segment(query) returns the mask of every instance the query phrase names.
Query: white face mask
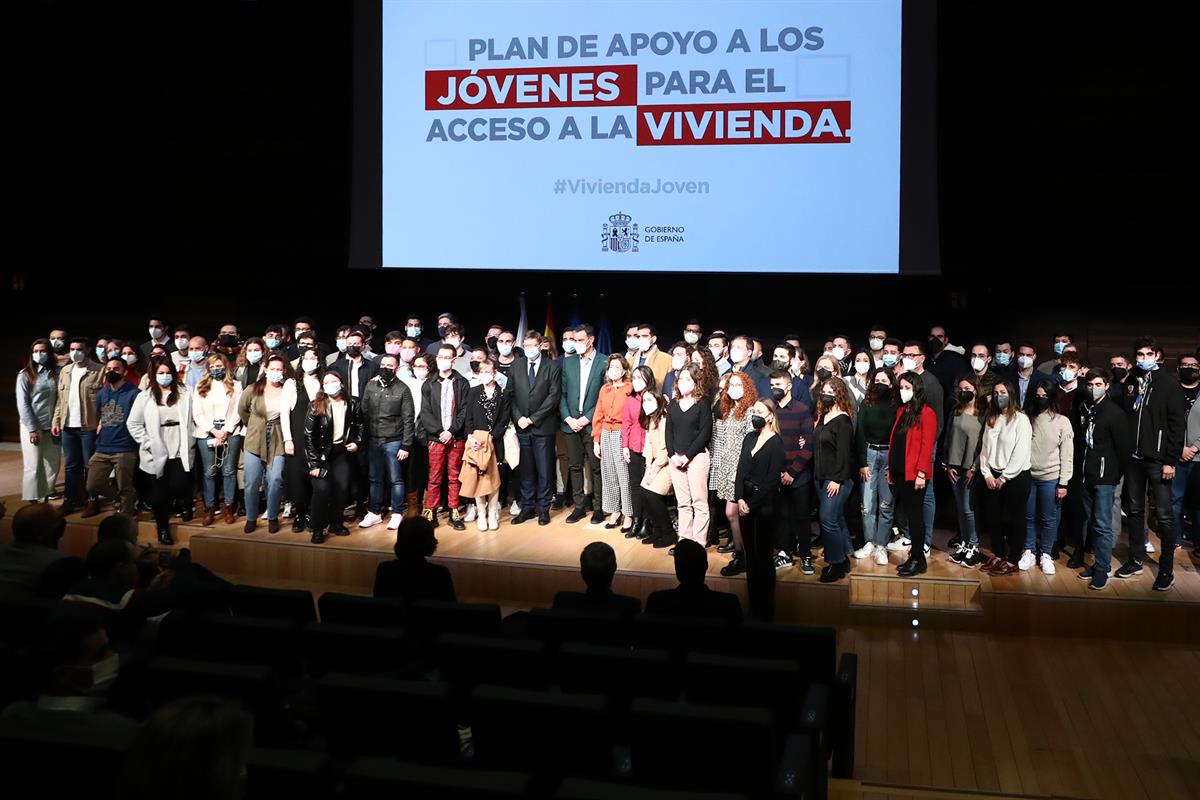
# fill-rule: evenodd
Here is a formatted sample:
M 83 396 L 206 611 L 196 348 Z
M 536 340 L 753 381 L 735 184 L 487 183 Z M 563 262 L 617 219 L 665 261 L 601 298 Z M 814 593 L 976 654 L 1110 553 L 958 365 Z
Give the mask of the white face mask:
M 457 349 L 461 344 L 461 340 L 457 338 L 446 339 L 446 344 L 447 344 Z
M 871 366 L 870 364 L 860 362 L 856 362 L 854 366 L 855 370 L 858 375 L 864 375 L 870 370 Z
M 976 372 L 981 372 L 984 368 L 986 363 L 984 358 L 978 357 L 973 357 L 970 362 L 973 370 Z
M 251 350 L 246 352 L 246 359 L 249 364 L 258 364 L 262 358 L 262 352 L 259 350 Z
M 540 357 L 540 348 L 537 346 L 525 346 L 523 349 L 526 357 L 528 360 L 533 361 Z
M 680 396 L 690 396 L 694 390 L 694 383 L 690 378 L 686 381 L 681 380 L 677 381 L 677 386 Z
M 318 367 L 318 361 L 315 359 L 306 359 L 302 361 L 302 368 L 304 372 L 310 374 L 316 371 Z
M 719 361 L 722 356 L 722 348 L 718 347 L 710 347 L 709 349 L 715 361 Z
M 916 371 L 917 363 L 915 359 L 908 357 L 904 357 L 902 360 L 902 366 L 905 371 Z
M 686 362 L 686 358 L 683 356 L 672 356 L 672 369 L 677 371 L 683 368 L 683 367 Z
M 635 377 L 632 381 L 632 387 L 635 392 L 643 392 L 646 388 L 646 383 L 642 378 Z
M 835 346 L 830 353 L 836 360 L 841 361 L 845 358 L 846 352 L 844 348 L 840 346 Z
M 86 356 L 85 352 L 82 350 L 73 350 L 69 353 L 71 358 L 76 364 L 81 363 L 85 360 Z
M 903 403 L 907 403 L 911 401 L 914 395 L 914 391 L 910 388 L 901 388 L 900 393 L 900 397 Z
M 651 348 L 652 344 L 649 338 L 644 339 L 639 336 L 637 345 L 638 349 L 643 352 L 647 352 Z
M 1022 369 L 1028 369 L 1032 368 L 1034 359 L 1029 356 L 1019 356 L 1017 360 L 1018 366 Z
M 696 344 L 699 340 L 699 334 L 695 332 L 691 331 L 684 331 L 683 338 L 686 343 L 692 345 Z
M 151 339 L 157 340 L 161 338 L 163 334 L 163 329 L 160 327 L 152 327 L 148 329 L 148 331 Z
M 491 372 L 480 372 L 478 376 L 481 383 L 485 385 L 489 385 L 494 382 L 495 378 L 495 374 Z
M 732 348 L 730 352 L 730 358 L 735 363 L 740 363 L 745 359 L 747 354 L 745 350 L 741 348 Z
M 880 338 L 871 338 L 869 341 L 870 350 L 874 351 L 878 351 L 882 350 L 884 340 Z
M 334 397 L 341 393 L 342 387 L 340 382 L 328 382 L 323 384 L 323 390 L 325 394 Z
M 180 337 L 173 340 L 177 350 L 182 351 L 186 351 L 187 349 L 189 340 L 184 337 Z
M 626 341 L 627 349 L 630 351 L 634 351 L 638 350 L 638 340 L 636 336 L 630 336 L 632 337 L 627 337 Z
M 648 416 L 653 415 L 657 409 L 657 403 L 652 399 L 649 400 L 642 403 L 643 412 Z
M 416 379 L 421 380 L 425 380 L 428 376 L 429 372 L 428 368 L 424 367 L 418 367 L 413 370 L 413 374 Z
M 728 388 L 728 395 L 731 399 L 736 401 L 741 399 L 744 394 L 744 389 L 740 382 L 736 384 L 731 384 Z
M 171 386 L 174 382 L 174 376 L 169 373 L 159 373 L 155 376 L 157 384 L 163 387 Z
M 615 382 L 621 380 L 623 376 L 623 371 L 619 368 L 612 368 L 607 371 L 607 376 L 609 380 Z
M 136 354 L 126 354 L 122 356 L 122 360 L 128 365 L 132 365 L 137 363 L 138 357 Z
M 283 371 L 279 370 L 268 370 L 266 374 L 268 381 L 274 384 L 282 383 L 284 376 Z
M 439 371 L 444 372 L 448 371 L 452 368 L 453 361 L 448 358 L 439 357 L 435 360 Z

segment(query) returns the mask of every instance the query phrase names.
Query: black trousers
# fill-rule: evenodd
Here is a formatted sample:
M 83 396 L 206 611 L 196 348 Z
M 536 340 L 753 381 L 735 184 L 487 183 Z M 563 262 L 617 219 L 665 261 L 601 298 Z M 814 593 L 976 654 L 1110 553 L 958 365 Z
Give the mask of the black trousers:
M 776 573 L 773 559 L 776 548 L 776 513 L 774 508 L 767 506 L 740 518 L 740 522 L 746 563 L 747 586 L 750 617 L 771 622 L 774 618 Z
M 150 501 L 158 528 L 164 528 L 168 525 L 174 502 L 186 506 L 192 503 L 193 493 L 192 473 L 184 469 L 179 457 L 167 460 L 162 476 L 153 476 L 150 491 Z
M 1153 494 L 1156 529 L 1161 541 L 1159 560 L 1160 572 L 1173 573 L 1174 550 L 1176 537 L 1172 508 L 1173 481 L 1165 481 L 1162 476 L 1162 464 L 1138 459 L 1131 459 L 1125 474 L 1125 486 L 1129 493 L 1129 527 L 1130 559 L 1143 562 L 1146 557 L 1146 518 L 1147 491 Z
M 366 508 L 369 497 L 369 470 L 365 442 L 355 453 L 345 453 L 348 464 L 348 495 L 350 500 L 361 510 Z
M 643 454 L 630 450 L 630 460 L 628 466 L 633 514 L 635 518 L 645 517 L 643 494 L 645 490 L 640 485 L 645 473 L 645 459 Z
M 778 549 L 796 557 L 811 557 L 812 524 L 811 509 L 811 496 L 812 480 L 802 482 L 795 482 L 790 486 L 780 486 L 780 508 L 776 516 L 777 540 Z
M 983 527 L 990 533 L 993 552 L 996 557 L 1004 559 L 1015 565 L 1023 552 L 1027 528 L 1026 523 L 1027 504 L 1032 485 L 1031 473 L 1027 470 L 1006 483 L 998 490 L 988 490 L 985 481 L 980 490 Z
M 583 509 L 586 503 L 599 511 L 600 503 L 592 498 L 602 498 L 601 483 L 602 479 L 600 460 L 595 455 L 592 436 L 592 428 L 590 424 L 578 433 L 568 432 L 563 434 L 566 445 L 570 485 L 573 492 L 573 499 L 576 509 Z M 592 494 L 588 495 L 585 491 L 585 469 L 591 473 Z
M 292 504 L 292 513 L 294 518 L 299 518 L 310 512 L 312 492 L 312 485 L 308 470 L 306 459 L 300 446 L 293 456 L 285 456 L 284 473 L 284 495 Z M 296 445 L 303 445 L 299 441 Z
M 646 490 L 643 495 L 643 502 L 645 511 L 654 528 L 656 540 L 672 539 L 677 538 L 668 513 L 665 496 Z
M 416 492 L 418 496 L 417 510 L 423 508 L 423 498 L 429 479 L 429 460 L 427 442 L 414 441 L 414 445 L 410 452 L 409 458 L 404 462 L 406 492 Z
M 312 487 L 311 529 L 313 532 L 324 531 L 328 525 L 331 530 L 341 529 L 345 526 L 344 514 L 354 454 L 348 454 L 343 446 L 334 446 L 324 465 L 326 472 L 325 477 L 311 477 Z
M 892 484 L 892 489 L 894 497 L 894 509 L 903 509 L 909 520 L 917 520 L 918 524 L 910 524 L 911 555 L 924 558 L 925 535 L 924 512 L 925 492 L 933 490 L 928 484 L 920 490 L 916 489 L 914 481 L 903 481 Z

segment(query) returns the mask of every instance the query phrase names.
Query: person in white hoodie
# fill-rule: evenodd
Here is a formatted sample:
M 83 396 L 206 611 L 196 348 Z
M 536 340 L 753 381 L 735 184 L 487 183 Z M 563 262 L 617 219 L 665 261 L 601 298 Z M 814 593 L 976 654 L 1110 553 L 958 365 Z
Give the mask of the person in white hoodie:
M 994 576 L 1010 575 L 1019 571 L 1018 562 L 1026 534 L 1025 518 L 1029 495 L 1032 486 L 1031 465 L 1032 426 L 1028 418 L 1017 406 L 1013 389 L 1006 381 L 995 385 L 984 421 L 978 471 L 986 484 L 982 493 L 982 517 L 985 529 L 990 530 L 994 556 L 984 565 L 983 570 Z
M 216 352 L 208 354 L 205 374 L 192 390 L 192 416 L 198 460 L 203 467 L 203 509 L 202 524 L 208 526 L 214 524 L 216 512 L 216 485 L 218 472 L 222 478 L 222 504 L 223 520 L 230 524 L 236 517 L 237 469 L 241 443 L 240 422 L 237 410 L 241 389 L 225 356 Z
M 139 394 L 132 407 L 126 423 L 128 430 L 139 446 L 139 468 L 152 477 L 151 504 L 154 513 L 159 543 L 169 546 L 174 544 L 169 525 L 173 500 L 177 500 L 186 508 L 191 506 L 193 482 L 191 474 L 194 424 L 192 410 L 192 395 L 179 381 L 173 366 L 166 361 L 161 361 L 156 366 L 149 386 Z
M 1023 572 L 1037 563 L 1045 574 L 1054 574 L 1056 570 L 1051 552 L 1059 525 L 1060 507 L 1068 493 L 1068 486 L 1074 474 L 1074 434 L 1069 418 L 1058 412 L 1046 386 L 1037 387 L 1030 409 L 1032 420 L 1031 468 L 1032 486 L 1027 503 L 1025 544 L 1018 566 Z

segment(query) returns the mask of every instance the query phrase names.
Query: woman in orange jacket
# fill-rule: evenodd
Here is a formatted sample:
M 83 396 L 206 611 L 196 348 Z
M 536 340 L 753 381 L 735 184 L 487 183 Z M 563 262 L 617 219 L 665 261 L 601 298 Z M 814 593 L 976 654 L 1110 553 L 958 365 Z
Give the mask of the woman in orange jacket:
M 595 453 L 601 463 L 602 507 L 607 517 L 605 526 L 608 530 L 620 527 L 623 533 L 630 532 L 633 524 L 633 514 L 628 466 L 624 459 L 621 437 L 625 402 L 631 391 L 629 367 L 623 356 L 614 354 L 608 358 L 604 384 L 601 388 L 592 423 Z

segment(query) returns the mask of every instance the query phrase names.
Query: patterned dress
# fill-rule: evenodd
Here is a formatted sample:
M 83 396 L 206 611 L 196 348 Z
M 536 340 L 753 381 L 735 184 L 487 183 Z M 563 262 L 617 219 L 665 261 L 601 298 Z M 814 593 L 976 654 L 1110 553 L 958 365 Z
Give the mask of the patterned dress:
M 748 433 L 752 430 L 750 415 L 748 411 L 741 420 L 735 420 L 731 414 L 728 420 L 714 416 L 712 439 L 709 446 L 711 461 L 709 479 L 709 490 L 715 490 L 720 499 L 730 502 L 734 501 L 734 484 L 743 441 Z

